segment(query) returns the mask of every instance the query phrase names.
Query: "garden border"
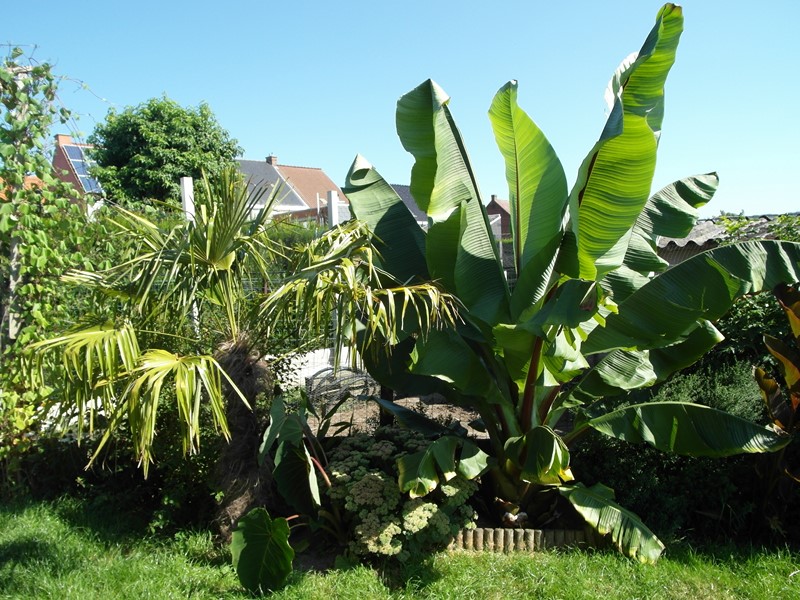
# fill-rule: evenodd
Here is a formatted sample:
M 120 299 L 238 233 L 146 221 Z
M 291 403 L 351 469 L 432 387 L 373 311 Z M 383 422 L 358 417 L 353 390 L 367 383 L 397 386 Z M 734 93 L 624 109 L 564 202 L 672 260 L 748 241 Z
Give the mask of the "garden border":
M 534 552 L 552 548 L 569 547 L 596 547 L 599 541 L 596 533 L 590 527 L 582 530 L 570 529 L 533 529 L 487 528 L 479 527 L 472 529 L 462 529 L 450 543 L 447 548 L 448 551 L 487 551 L 508 553 L 513 552 Z

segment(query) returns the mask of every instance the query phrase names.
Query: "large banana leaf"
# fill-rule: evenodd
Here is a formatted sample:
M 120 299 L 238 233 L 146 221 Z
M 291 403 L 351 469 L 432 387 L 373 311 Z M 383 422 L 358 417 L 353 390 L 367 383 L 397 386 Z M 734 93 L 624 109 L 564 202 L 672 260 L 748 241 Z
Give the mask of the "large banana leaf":
M 417 224 L 413 216 L 393 189 L 363 157 L 357 156 L 352 165 L 348 174 L 344 191 L 348 198 L 355 217 L 368 224 L 378 239 L 376 246 L 380 254 L 381 262 L 392 266 L 392 274 L 402 283 L 418 280 L 427 280 L 427 265 L 425 261 L 425 234 Z
M 582 348 L 585 353 L 607 352 L 616 348 L 635 348 L 642 349 L 663 347 L 680 340 L 693 329 L 698 320 L 716 320 L 728 310 L 736 299 L 744 295 L 771 289 L 783 282 L 800 280 L 800 244 L 791 242 L 761 241 L 729 245 L 698 254 L 656 277 L 636 291 L 619 304 L 619 313 L 607 316 L 606 327 L 597 327 L 589 335 Z
M 488 456 L 469 440 L 453 436 L 445 436 L 434 441 L 426 448 L 413 454 L 407 454 L 397 460 L 399 475 L 399 485 L 402 492 L 408 492 L 411 498 L 421 497 L 429 493 L 442 483 L 450 480 L 459 475 L 470 480 L 486 471 Z
M 508 319 L 508 290 L 498 253 L 463 142 L 448 109 L 449 98 L 437 84 L 429 80 L 400 98 L 397 105 L 397 130 L 403 145 L 415 158 L 411 179 L 411 192 L 420 208 L 428 214 L 430 220 L 426 248 L 426 255 L 430 276 L 441 281 L 447 290 L 456 293 L 474 317 L 490 323 Z
M 666 347 L 640 351 L 634 350 L 614 350 L 607 354 L 584 375 L 572 391 L 566 405 L 589 403 L 602 398 L 618 395 L 628 390 L 649 386 L 664 381 L 672 374 L 693 364 L 724 338 L 709 321 L 701 321 L 682 341 Z
M 633 229 L 624 263 L 628 268 L 645 276 L 654 271 L 663 271 L 669 266 L 667 262 L 658 256 L 658 240 L 660 236 L 682 238 L 688 236 L 696 223 L 699 215 L 697 208 L 706 204 L 714 195 L 719 181 L 715 172 L 685 178 L 668 185 L 649 198 Z M 615 299 L 619 302 L 625 297 L 615 291 Z M 611 272 L 606 279 L 613 277 L 616 272 Z
M 379 398 L 374 398 L 381 408 L 391 413 L 401 427 L 413 430 L 419 432 L 428 437 L 437 437 L 448 433 L 452 433 L 452 431 L 440 423 L 429 418 L 422 414 L 391 401 Z
M 555 485 L 574 480 L 569 466 L 570 457 L 568 449 L 560 437 L 551 428 L 544 426 L 537 426 L 523 436 L 509 439 L 506 445 L 506 455 L 515 459 L 515 463 L 521 466 L 520 478 L 524 481 L 541 485 Z
M 573 485 L 559 487 L 559 493 L 568 499 L 589 525 L 595 529 L 602 535 L 609 535 L 617 548 L 625 554 L 642 562 L 654 563 L 664 550 L 664 545 L 644 524 L 638 516 L 614 502 L 614 491 L 600 483 L 588 488 L 578 483 Z
M 646 442 L 662 451 L 691 456 L 723 457 L 744 453 L 759 453 L 777 451 L 792 439 L 782 433 L 719 410 L 696 404 L 677 402 L 653 402 L 628 406 L 588 420 L 585 424 L 606 435 L 632 443 Z
M 580 278 L 597 279 L 622 264 L 629 244 L 628 237 L 648 198 L 655 167 L 657 143 L 663 115 L 664 83 L 673 63 L 683 25 L 682 8 L 668 3 L 660 11 L 655 25 L 635 60 L 624 64 L 612 83 L 614 102 L 610 115 L 600 139 L 581 166 L 577 181 L 570 196 L 570 206 L 577 243 Z
M 487 368 L 486 361 L 492 360 L 489 355 L 482 356 L 473 349 L 465 339 L 452 330 L 431 331 L 425 344 L 417 344 L 411 356 L 411 362 L 408 368 L 412 374 L 436 378 L 444 382 L 464 400 L 484 416 L 490 411 L 496 411 L 496 415 L 502 415 L 503 426 L 510 435 L 520 435 L 524 432 L 519 428 L 514 412 L 514 406 L 509 398 L 509 390 L 500 388 L 505 383 L 494 376 L 502 365 L 496 363 L 493 368 Z M 450 401 L 459 401 L 452 394 Z
M 517 281 L 512 300 L 512 311 L 515 317 L 525 308 L 540 301 L 545 294 L 563 233 L 562 225 L 568 199 L 566 178 L 560 161 L 550 143 L 538 127 L 517 104 L 517 81 L 511 81 L 498 91 L 488 112 L 498 146 L 505 159 L 511 217 L 511 225 Z

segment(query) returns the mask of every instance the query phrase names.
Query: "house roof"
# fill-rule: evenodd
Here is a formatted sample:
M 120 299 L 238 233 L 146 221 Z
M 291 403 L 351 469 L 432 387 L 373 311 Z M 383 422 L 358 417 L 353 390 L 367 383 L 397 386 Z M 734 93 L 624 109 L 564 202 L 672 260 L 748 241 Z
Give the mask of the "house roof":
M 260 161 L 239 159 L 237 160 L 240 170 L 248 181 L 248 185 L 251 192 L 256 188 L 265 187 L 272 189 L 277 185 L 283 185 L 283 181 L 280 175 L 274 167 L 266 161 Z M 309 209 L 308 205 L 295 192 L 288 187 L 284 187 L 278 191 L 281 198 L 279 205 L 280 212 L 295 212 Z
M 490 201 L 487 205 L 487 208 L 495 206 L 505 213 L 510 215 L 510 206 L 509 201 L 505 200 L 498 199 L 496 195 L 492 195 Z
M 659 248 L 671 247 L 676 248 L 683 248 L 689 246 L 695 246 L 702 248 L 712 245 L 716 245 L 729 236 L 728 230 L 722 216 L 709 219 L 699 220 L 686 238 L 675 238 L 663 237 L 659 239 Z M 782 215 L 769 214 L 758 216 L 727 216 L 723 218 L 729 221 L 742 221 L 741 232 L 745 238 L 750 239 L 770 238 L 775 236 L 769 231 L 769 224 Z M 787 213 L 792 216 L 800 216 L 800 213 Z
M 391 184 L 391 186 L 412 214 L 417 222 L 423 223 L 427 223 L 428 219 L 426 213 L 419 208 L 411 194 L 409 185 Z
M 31 175 L 25 176 L 23 185 L 24 189 L 29 190 L 35 188 L 43 189 L 45 183 L 38 177 Z M 0 177 L 0 199 L 4 200 L 6 199 L 5 190 L 4 180 Z
M 729 236 L 725 226 L 714 219 L 709 219 L 698 221 L 688 235 L 684 238 L 680 238 L 660 237 L 658 241 L 658 247 L 663 248 L 670 246 L 678 248 L 683 248 L 689 245 L 694 245 L 701 248 L 711 243 L 715 245 L 721 240 Z
M 78 143 L 74 141 L 70 135 L 62 134 L 56 134 L 56 144 L 52 162 L 54 169 L 55 176 L 64 182 L 71 183 L 82 194 L 104 194 L 99 182 L 89 174 L 89 170 L 97 163 L 87 155 L 85 151 L 94 147 L 90 144 Z
M 257 186 L 281 186 L 278 193 L 281 199 L 278 205 L 278 212 L 295 212 L 311 210 L 316 211 L 327 206 L 327 195 L 328 191 L 334 191 L 338 194 L 340 199 L 346 201 L 346 197 L 338 186 L 319 168 L 279 165 L 271 156 L 269 160 L 251 160 L 241 159 L 237 160 L 241 171 L 249 181 L 251 189 Z
M 279 171 L 288 185 L 293 188 L 309 207 L 317 209 L 327 206 L 327 193 L 334 190 L 342 201 L 347 201 L 346 197 L 340 188 L 319 168 L 304 167 L 281 165 L 275 165 L 275 169 Z

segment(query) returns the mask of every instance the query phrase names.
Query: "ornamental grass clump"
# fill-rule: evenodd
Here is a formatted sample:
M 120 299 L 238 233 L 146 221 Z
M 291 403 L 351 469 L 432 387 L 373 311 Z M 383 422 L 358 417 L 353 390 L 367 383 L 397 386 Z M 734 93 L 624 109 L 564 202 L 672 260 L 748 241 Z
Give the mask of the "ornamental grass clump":
M 332 486 L 327 490 L 328 500 L 340 510 L 349 526 L 351 534 L 347 550 L 357 556 L 369 558 L 394 558 L 404 562 L 415 553 L 444 548 L 460 529 L 474 527 L 476 514 L 468 502 L 478 487 L 476 483 L 457 475 L 423 498 L 411 498 L 399 491 L 397 459 L 424 449 L 428 443 L 422 434 L 410 430 L 382 427 L 374 435 L 360 434 L 346 439 L 329 454 L 329 472 Z

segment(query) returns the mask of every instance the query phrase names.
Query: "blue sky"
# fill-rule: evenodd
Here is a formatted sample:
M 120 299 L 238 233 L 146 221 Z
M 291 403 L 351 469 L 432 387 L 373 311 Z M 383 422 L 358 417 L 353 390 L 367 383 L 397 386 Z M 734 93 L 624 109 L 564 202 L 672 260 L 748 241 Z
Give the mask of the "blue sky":
M 82 0 L 70 2 L 40 1 L 4 3 L 0 42 L 36 47 L 34 57 L 54 63 L 57 72 L 76 81 L 63 83 L 60 100 L 80 117 L 75 129 L 87 136 L 112 106 L 119 109 L 165 94 L 185 106 L 208 102 L 221 124 L 240 142 L 246 158 L 260 159 L 273 152 L 283 164 L 321 167 L 340 185 L 356 153 L 365 155 L 391 183 L 407 183 L 412 161 L 400 144 L 393 127 L 396 98 L 431 77 L 451 95 L 451 108 L 465 141 L 485 200 L 492 194 L 508 197 L 503 166 L 486 114 L 495 91 L 511 78 L 520 81 L 519 103 L 545 132 L 561 158 L 570 182 L 605 122 L 603 91 L 619 61 L 641 46 L 662 3 L 641 0 L 503 1 L 311 1 L 277 2 L 142 0 L 134 3 Z M 800 211 L 800 193 L 794 180 L 800 171 L 800 44 L 795 30 L 800 19 L 800 2 L 793 0 L 738 1 L 684 0 L 685 29 L 666 91 L 666 112 L 653 191 L 683 176 L 716 170 L 722 179 L 716 198 L 702 210 L 703 217 L 727 212 L 754 214 Z

